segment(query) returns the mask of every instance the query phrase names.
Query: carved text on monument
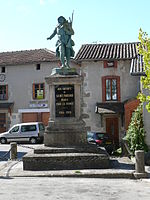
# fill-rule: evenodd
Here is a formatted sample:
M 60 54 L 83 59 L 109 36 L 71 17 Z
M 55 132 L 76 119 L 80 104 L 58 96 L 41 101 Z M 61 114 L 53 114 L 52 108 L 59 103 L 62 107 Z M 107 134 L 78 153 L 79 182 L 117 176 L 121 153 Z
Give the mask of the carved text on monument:
M 55 86 L 55 111 L 56 117 L 75 117 L 75 108 L 74 91 L 74 85 L 57 85 L 59 86 Z

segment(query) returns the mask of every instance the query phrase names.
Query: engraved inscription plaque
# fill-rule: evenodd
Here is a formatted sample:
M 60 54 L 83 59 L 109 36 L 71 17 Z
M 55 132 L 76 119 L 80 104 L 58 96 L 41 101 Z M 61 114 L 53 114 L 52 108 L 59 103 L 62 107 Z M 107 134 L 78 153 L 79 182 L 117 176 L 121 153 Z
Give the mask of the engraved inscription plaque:
M 56 117 L 75 117 L 75 106 L 74 89 L 74 85 L 57 85 L 59 86 L 55 86 L 55 113 Z

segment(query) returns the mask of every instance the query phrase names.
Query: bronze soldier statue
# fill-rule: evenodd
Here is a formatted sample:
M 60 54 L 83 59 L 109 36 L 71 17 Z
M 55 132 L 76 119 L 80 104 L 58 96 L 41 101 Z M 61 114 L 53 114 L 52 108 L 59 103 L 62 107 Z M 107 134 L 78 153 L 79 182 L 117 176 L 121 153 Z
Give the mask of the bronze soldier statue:
M 47 40 L 52 39 L 56 34 L 58 35 L 58 39 L 56 43 L 56 56 L 60 58 L 62 66 L 60 67 L 65 68 L 70 68 L 69 64 L 71 56 L 73 58 L 75 53 L 73 49 L 74 43 L 74 42 L 71 38 L 72 35 L 74 35 L 74 31 L 72 27 L 73 16 L 69 23 L 63 16 L 60 16 L 58 19 L 58 24 L 54 30 L 54 31 L 51 35 L 51 36 L 47 38 Z

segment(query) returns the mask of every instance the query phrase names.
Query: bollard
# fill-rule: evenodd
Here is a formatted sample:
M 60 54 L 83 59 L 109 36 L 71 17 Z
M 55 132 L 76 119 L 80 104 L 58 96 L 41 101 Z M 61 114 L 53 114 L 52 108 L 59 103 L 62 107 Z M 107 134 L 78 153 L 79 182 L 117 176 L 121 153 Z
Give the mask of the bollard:
M 144 155 L 144 151 L 142 150 L 138 150 L 136 151 L 135 152 L 135 173 L 134 174 L 135 178 L 146 178 L 147 177 L 147 173 L 145 172 L 145 168 Z
M 17 143 L 13 142 L 14 143 L 10 143 L 10 149 L 11 147 L 10 154 L 10 160 L 16 160 L 17 158 Z

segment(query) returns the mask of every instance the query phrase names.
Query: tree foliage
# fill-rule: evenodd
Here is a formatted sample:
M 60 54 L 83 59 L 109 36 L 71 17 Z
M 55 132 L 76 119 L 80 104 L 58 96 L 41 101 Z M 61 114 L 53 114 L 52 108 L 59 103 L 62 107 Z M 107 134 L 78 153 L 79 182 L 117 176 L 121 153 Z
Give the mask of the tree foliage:
M 128 130 L 125 138 L 127 139 L 129 146 L 130 149 L 133 154 L 134 154 L 135 150 L 142 150 L 147 151 L 147 145 L 145 143 L 145 135 L 146 133 L 144 129 L 143 118 L 143 105 L 141 102 L 140 104 L 134 112 L 133 112 L 130 124 L 128 128 Z
M 150 111 L 150 39 L 147 33 L 142 31 L 142 29 L 140 29 L 139 34 L 139 40 L 140 42 L 138 48 L 139 54 L 142 55 L 143 61 L 144 65 L 143 63 L 144 71 L 146 76 L 142 76 L 141 79 L 143 89 L 146 89 L 147 94 L 145 96 L 145 94 L 141 92 L 140 94 L 139 92 L 138 98 L 139 98 L 141 102 L 146 102 L 146 109 L 147 109 L 149 113 Z

